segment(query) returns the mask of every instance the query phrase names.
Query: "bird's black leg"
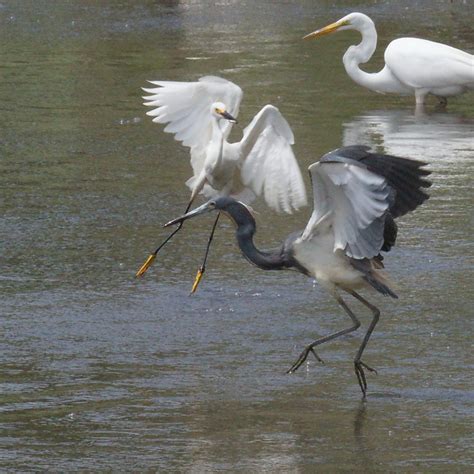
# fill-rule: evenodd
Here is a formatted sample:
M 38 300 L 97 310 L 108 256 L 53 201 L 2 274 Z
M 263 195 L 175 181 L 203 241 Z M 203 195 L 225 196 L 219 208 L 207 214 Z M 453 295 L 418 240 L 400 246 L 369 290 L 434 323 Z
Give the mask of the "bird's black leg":
M 199 269 L 197 273 L 191 291 L 191 295 L 196 291 L 199 284 L 204 273 L 206 268 L 206 264 L 210 248 L 220 215 L 220 213 L 218 213 L 213 225 L 208 241 L 204 258 L 203 262 Z
M 364 399 L 366 396 L 367 384 L 364 368 L 376 374 L 377 371 L 361 361 L 362 354 L 377 323 L 378 323 L 380 315 L 380 310 L 354 291 L 349 293 L 371 310 L 373 314 L 373 318 L 361 344 L 354 360 L 354 369 L 359 382 L 359 384 L 363 394 Z
M 308 345 L 302 352 L 297 360 L 293 365 L 287 372 L 288 374 L 295 372 L 306 360 L 309 354 L 313 353 L 320 362 L 321 360 L 314 350 L 316 346 L 334 339 L 354 331 L 360 327 L 360 323 L 355 315 L 346 304 L 340 296 L 336 295 L 336 300 L 343 308 L 349 316 L 353 322 L 353 326 L 349 328 L 342 330 L 330 335 L 321 338 Z
M 184 221 L 182 221 L 174 231 L 170 233 L 170 234 L 158 247 L 153 253 L 149 255 L 149 256 L 145 262 L 136 273 L 136 277 L 142 276 L 148 269 L 151 265 L 155 259 L 158 253 L 176 233 L 180 230 L 182 226 Z M 194 199 L 191 199 L 188 204 L 184 213 L 185 215 L 189 210 Z

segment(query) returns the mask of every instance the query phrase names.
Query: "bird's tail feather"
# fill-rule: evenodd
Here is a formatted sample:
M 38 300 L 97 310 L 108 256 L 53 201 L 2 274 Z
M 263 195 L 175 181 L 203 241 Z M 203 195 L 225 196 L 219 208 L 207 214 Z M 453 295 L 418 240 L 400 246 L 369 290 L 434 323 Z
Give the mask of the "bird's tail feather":
M 373 271 L 363 276 L 364 278 L 372 287 L 385 296 L 389 296 L 393 298 L 398 299 L 398 295 L 392 291 L 388 284 L 387 278 L 379 271 Z
M 351 265 L 357 270 L 363 273 L 363 277 L 366 282 L 380 293 L 386 296 L 390 296 L 393 298 L 399 298 L 390 287 L 392 284 L 383 271 L 383 263 L 379 258 L 369 259 L 358 259 L 350 258 Z

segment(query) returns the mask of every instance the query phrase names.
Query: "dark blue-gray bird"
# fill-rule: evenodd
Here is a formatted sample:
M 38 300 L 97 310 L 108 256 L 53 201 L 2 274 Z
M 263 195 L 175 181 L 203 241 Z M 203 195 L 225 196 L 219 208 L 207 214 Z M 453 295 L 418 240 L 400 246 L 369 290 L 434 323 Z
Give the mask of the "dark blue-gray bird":
M 432 183 L 425 178 L 431 173 L 424 168 L 427 163 L 410 159 L 374 153 L 364 146 L 349 146 L 330 152 L 309 167 L 313 190 L 314 206 L 311 217 L 304 230 L 290 234 L 279 248 L 264 251 L 255 247 L 253 240 L 256 230 L 255 220 L 245 205 L 229 197 L 221 197 L 214 199 L 178 218 L 168 222 L 165 226 L 182 223 L 186 219 L 214 210 L 227 214 L 236 223 L 236 239 L 243 254 L 251 263 L 264 270 L 278 270 L 293 269 L 317 280 L 326 290 L 330 292 L 351 319 L 351 326 L 316 340 L 305 347 L 300 356 L 287 373 L 292 373 L 298 369 L 311 353 L 320 361 L 314 347 L 354 331 L 360 327 L 360 321 L 339 294 L 341 290 L 349 294 L 366 306 L 374 315 L 354 359 L 354 368 L 364 399 L 367 391 L 367 382 L 364 369 L 377 372 L 361 360 L 363 352 L 379 319 L 380 310 L 355 290 L 371 288 L 386 296 L 397 298 L 382 270 L 384 266 L 381 251 L 388 252 L 395 243 L 397 232 L 395 219 L 415 209 L 430 197 L 425 191 Z

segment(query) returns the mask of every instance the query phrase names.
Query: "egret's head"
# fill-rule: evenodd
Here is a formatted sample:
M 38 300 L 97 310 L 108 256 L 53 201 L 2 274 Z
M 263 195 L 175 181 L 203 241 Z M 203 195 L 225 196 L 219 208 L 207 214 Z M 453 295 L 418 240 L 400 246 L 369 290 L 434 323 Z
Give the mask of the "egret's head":
M 214 102 L 211 106 L 211 114 L 219 119 L 225 119 L 233 123 L 237 123 L 237 121 L 231 114 L 227 112 L 225 104 L 221 102 Z
M 313 32 L 303 37 L 303 39 L 313 39 L 336 32 L 337 31 L 352 29 L 356 30 L 361 31 L 366 27 L 373 24 L 372 20 L 364 14 L 355 12 L 345 16 L 339 20 Z

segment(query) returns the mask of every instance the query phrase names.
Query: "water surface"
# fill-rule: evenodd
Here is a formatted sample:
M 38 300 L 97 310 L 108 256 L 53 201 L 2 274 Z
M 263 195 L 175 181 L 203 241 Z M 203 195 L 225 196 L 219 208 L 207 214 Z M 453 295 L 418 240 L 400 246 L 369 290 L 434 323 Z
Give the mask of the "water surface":
M 2 111 L 0 177 L 1 298 L 0 383 L 0 466 L 7 471 L 49 470 L 264 471 L 468 471 L 473 463 L 472 307 L 474 95 L 451 99 L 447 111 L 437 111 L 433 99 L 424 114 L 414 114 L 414 99 L 377 95 L 354 84 L 345 74 L 340 57 L 357 35 L 349 31 L 306 44 L 301 36 L 363 6 L 358 2 L 242 2 L 224 1 L 65 2 L 7 1 L 0 4 L 1 69 L 0 100 Z M 220 75 L 237 83 L 245 90 L 239 121 L 244 127 L 265 103 L 275 104 L 290 122 L 296 137 L 295 153 L 303 169 L 337 146 L 361 143 L 380 151 L 429 161 L 434 184 L 427 204 L 401 220 L 398 246 L 385 259 L 401 299 L 370 298 L 382 309 L 382 319 L 366 351 L 366 361 L 380 372 L 370 376 L 368 401 L 363 404 L 351 364 L 363 332 L 322 347 L 323 366 L 312 360 L 292 377 L 284 374 L 307 342 L 348 325 L 342 310 L 313 281 L 295 273 L 265 273 L 249 265 L 238 253 L 230 222 L 221 222 L 205 278 L 196 296 L 187 296 L 201 257 L 213 217 L 196 218 L 162 254 L 144 279 L 136 281 L 133 274 L 164 234 L 159 225 L 182 212 L 189 196 L 184 184 L 190 173 L 188 152 L 144 115 L 140 89 L 148 79 L 194 80 L 205 74 Z M 377 23 L 381 44 L 367 70 L 381 68 L 384 47 L 396 36 L 415 35 L 438 40 L 474 52 L 473 7 L 469 2 L 414 1 L 406 2 L 366 2 L 364 9 Z M 310 209 L 291 216 L 277 216 L 256 202 L 259 246 L 275 246 L 292 230 L 304 227 Z M 352 304 L 365 326 L 371 317 L 359 304 Z M 238 140 L 242 130 L 236 127 L 231 137 Z

